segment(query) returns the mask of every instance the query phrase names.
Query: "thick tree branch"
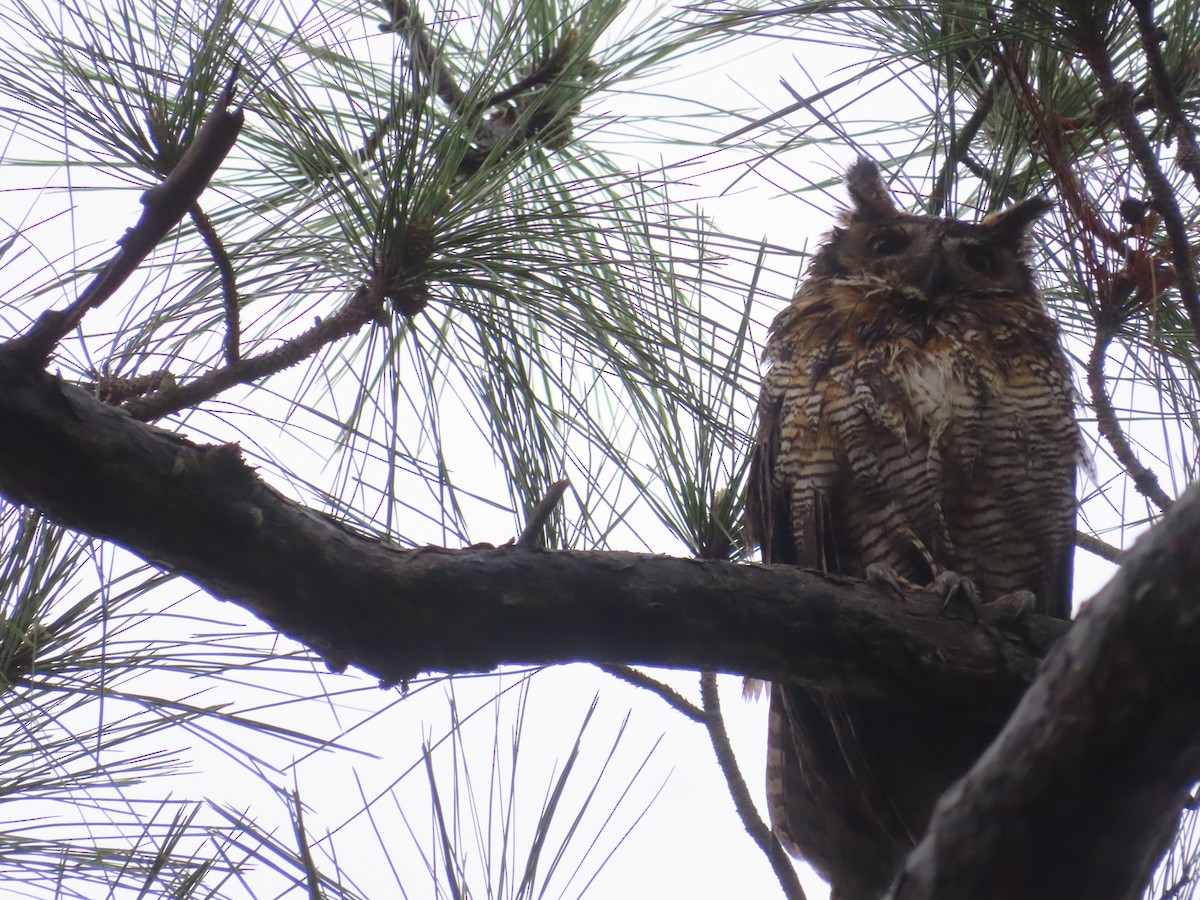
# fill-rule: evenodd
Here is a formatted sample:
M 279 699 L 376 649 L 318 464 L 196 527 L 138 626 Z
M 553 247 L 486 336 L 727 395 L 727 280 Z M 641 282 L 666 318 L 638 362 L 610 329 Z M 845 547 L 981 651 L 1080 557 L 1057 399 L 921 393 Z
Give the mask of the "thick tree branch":
M 1014 898 L 1125 900 L 1135 899 L 1173 835 L 1179 811 L 1200 774 L 1200 605 L 1197 601 L 1200 567 L 1195 535 L 1200 534 L 1200 485 L 1194 485 L 1125 556 L 1120 574 L 1085 608 L 1063 642 L 1054 650 L 1002 733 L 968 775 L 941 798 L 928 834 L 909 859 L 896 900 L 1010 900 Z
M 0 347 L 0 492 L 13 501 L 37 507 L 59 523 L 114 542 L 254 612 L 276 629 L 313 647 L 335 665 L 353 664 L 392 684 L 426 671 L 480 671 L 504 664 L 544 664 L 578 660 L 726 671 L 813 685 L 835 683 L 851 691 L 985 713 L 1010 709 L 1035 670 L 1039 657 L 1066 624 L 1034 616 L 1020 624 L 1021 639 L 986 626 L 937 616 L 937 604 L 902 603 L 862 583 L 792 569 L 660 557 L 629 553 L 550 552 L 518 548 L 397 550 L 286 500 L 256 477 L 234 446 L 199 446 L 135 419 L 42 372 L 28 369 Z

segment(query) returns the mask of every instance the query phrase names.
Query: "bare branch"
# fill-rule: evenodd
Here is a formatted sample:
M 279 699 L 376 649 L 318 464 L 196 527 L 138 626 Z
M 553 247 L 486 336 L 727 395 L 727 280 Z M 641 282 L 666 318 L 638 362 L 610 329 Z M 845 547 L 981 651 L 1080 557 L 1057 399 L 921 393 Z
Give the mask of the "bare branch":
M 235 143 L 244 121 L 242 109 L 230 110 L 237 73 L 236 69 L 194 140 L 165 180 L 144 193 L 141 199 L 144 208 L 137 224 L 118 241 L 119 250 L 77 299 L 65 309 L 45 311 L 27 332 L 10 342 L 10 349 L 24 358 L 26 365 L 42 366 L 61 340 L 78 326 L 88 311 L 100 305 L 116 291 L 154 248 L 194 205 Z
M 1097 332 L 1095 342 L 1085 371 L 1093 405 L 1096 413 L 1098 429 L 1112 449 L 1117 459 L 1133 481 L 1138 491 L 1150 500 L 1161 510 L 1169 508 L 1173 501 L 1162 489 L 1155 474 L 1139 460 L 1121 427 L 1106 388 L 1103 368 L 1111 333 L 1101 326 Z
M 545 496 L 539 503 L 519 537 L 515 541 L 516 546 L 532 548 L 537 546 L 544 527 L 570 485 L 570 479 L 561 479 L 550 486 Z
M 633 685 L 650 691 L 658 696 L 673 708 L 695 722 L 705 723 L 705 712 L 667 685 L 629 666 L 618 664 L 601 664 L 597 667 L 611 675 Z
M 155 393 L 128 401 L 123 408 L 132 416 L 143 421 L 150 421 L 196 405 L 235 385 L 253 382 L 286 369 L 317 353 L 327 345 L 355 333 L 378 316 L 383 304 L 383 296 L 364 284 L 337 312 L 319 321 L 308 330 L 275 349 L 216 369 L 181 385 L 170 384 Z
M 791 859 L 771 829 L 758 813 L 736 761 L 723 720 L 715 674 L 705 671 L 700 677 L 701 691 L 705 715 L 704 722 L 709 733 L 716 757 L 733 800 L 735 808 L 746 830 L 768 860 L 785 895 L 790 900 L 806 900 L 806 895 L 800 883 Z
M 240 306 L 235 272 L 227 251 L 211 220 L 196 202 L 189 211 L 189 215 L 207 247 L 219 274 L 226 322 L 226 331 L 224 346 L 226 363 L 235 364 L 240 358 Z
M 1075 539 L 1076 545 L 1110 562 L 1119 563 L 1125 555 L 1123 550 L 1108 543 L 1093 535 L 1080 531 L 1076 531 Z

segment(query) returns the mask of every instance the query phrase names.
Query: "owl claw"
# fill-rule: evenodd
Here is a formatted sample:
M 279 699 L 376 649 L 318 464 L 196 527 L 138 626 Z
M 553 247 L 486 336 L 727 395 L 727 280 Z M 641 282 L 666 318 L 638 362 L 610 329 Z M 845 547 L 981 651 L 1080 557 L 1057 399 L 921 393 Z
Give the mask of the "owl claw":
M 867 566 L 864 573 L 866 581 L 882 593 L 890 594 L 902 601 L 907 600 L 902 583 L 906 584 L 891 566 L 879 563 L 875 563 Z
M 968 618 L 973 621 L 997 625 L 1011 624 L 1036 608 L 1036 596 L 1028 590 L 1018 590 L 985 602 L 973 581 L 951 570 L 941 570 L 927 586 L 919 587 L 901 576 L 890 566 L 880 563 L 867 565 L 864 573 L 866 581 L 876 589 L 902 601 L 923 597 L 927 599 L 931 597 L 940 604 L 940 615 L 951 618 Z
M 972 581 L 951 570 L 941 570 L 926 589 L 942 599 L 941 614 L 946 617 L 969 618 L 978 622 L 981 617 L 981 599 L 977 588 Z M 954 608 L 965 609 L 968 615 L 952 615 Z

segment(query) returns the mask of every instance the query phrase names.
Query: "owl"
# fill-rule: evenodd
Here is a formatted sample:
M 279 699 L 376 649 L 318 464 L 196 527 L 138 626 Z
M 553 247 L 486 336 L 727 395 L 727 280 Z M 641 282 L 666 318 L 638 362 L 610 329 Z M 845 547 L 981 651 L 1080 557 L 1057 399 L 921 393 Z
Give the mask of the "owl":
M 1051 206 L 1045 199 L 1028 199 L 973 223 L 905 213 L 893 201 L 874 163 L 863 157 L 844 178 L 852 204 L 812 260 L 803 285 L 769 330 L 746 523 L 766 562 L 793 564 L 859 578 L 882 570 L 907 585 L 963 584 L 983 603 L 1029 590 L 1040 613 L 1069 618 L 1075 514 L 1075 471 L 1082 447 L 1073 415 L 1073 380 L 1055 323 L 1040 300 L 1029 263 L 1028 230 Z M 774 831 L 792 854 L 805 858 L 832 886 L 834 900 L 878 900 L 928 824 L 934 802 L 977 758 L 1003 723 L 909 710 L 881 701 L 775 683 L 771 689 L 768 750 L 768 803 Z

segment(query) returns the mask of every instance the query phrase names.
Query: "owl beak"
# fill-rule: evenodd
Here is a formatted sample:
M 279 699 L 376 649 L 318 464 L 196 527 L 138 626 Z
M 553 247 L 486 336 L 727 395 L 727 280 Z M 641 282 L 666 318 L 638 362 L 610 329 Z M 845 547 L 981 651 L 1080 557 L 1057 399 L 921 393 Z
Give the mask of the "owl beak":
M 930 258 L 927 266 L 921 274 L 917 282 L 917 286 L 927 299 L 932 299 L 945 290 L 947 286 L 947 274 L 941 253 L 935 253 Z

